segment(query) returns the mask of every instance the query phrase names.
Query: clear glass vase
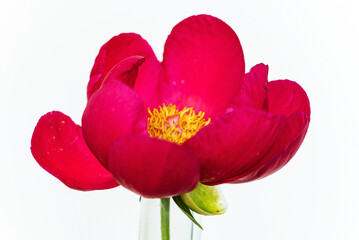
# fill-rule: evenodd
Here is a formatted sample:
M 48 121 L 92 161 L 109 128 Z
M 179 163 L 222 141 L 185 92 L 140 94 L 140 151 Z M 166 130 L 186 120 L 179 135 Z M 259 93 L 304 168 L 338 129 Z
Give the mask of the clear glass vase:
M 141 203 L 140 219 L 140 223 L 139 240 L 200 240 L 200 235 L 202 230 L 197 226 L 189 219 L 187 217 L 175 203 L 172 199 L 167 199 L 163 200 L 159 199 L 148 199 L 142 198 Z M 201 220 L 201 215 L 193 215 L 199 223 Z

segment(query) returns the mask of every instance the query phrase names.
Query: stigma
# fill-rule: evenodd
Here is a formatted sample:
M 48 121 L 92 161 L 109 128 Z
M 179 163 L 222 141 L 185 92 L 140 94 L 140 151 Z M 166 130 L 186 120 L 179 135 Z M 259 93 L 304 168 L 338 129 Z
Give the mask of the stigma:
M 164 103 L 162 108 L 160 105 L 159 109 L 154 108 L 152 112 L 148 109 L 149 114 L 147 127 L 149 135 L 153 137 L 176 143 L 180 145 L 193 136 L 202 128 L 210 123 L 211 119 L 210 118 L 206 119 L 204 117 L 205 113 L 200 111 L 197 115 L 193 109 L 184 107 L 181 111 L 177 110 L 176 105 L 169 104 L 167 107 Z

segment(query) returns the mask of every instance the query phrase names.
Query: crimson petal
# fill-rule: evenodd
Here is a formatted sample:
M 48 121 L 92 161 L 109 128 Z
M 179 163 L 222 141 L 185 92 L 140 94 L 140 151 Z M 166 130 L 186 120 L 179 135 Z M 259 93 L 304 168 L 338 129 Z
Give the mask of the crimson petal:
M 195 154 L 199 160 L 201 168 L 201 177 L 200 181 L 209 185 L 213 185 L 228 182 L 228 180 L 245 173 L 263 159 L 268 153 L 282 131 L 285 124 L 285 117 L 251 109 L 241 108 L 217 118 L 208 126 L 204 128 L 193 137 L 185 142 L 184 145 L 191 149 Z
M 282 132 L 279 136 L 276 142 L 271 150 L 264 159 L 255 166 L 249 170 L 244 174 L 233 179 L 230 179 L 229 182 L 236 183 L 242 183 L 252 181 L 258 179 L 263 178 L 277 171 L 287 164 L 289 161 L 295 154 L 303 141 L 307 131 L 309 123 L 309 119 L 307 117 L 304 113 L 300 111 L 296 111 L 287 119 L 286 124 Z
M 90 80 L 87 89 L 87 95 L 88 99 L 100 88 L 105 77 L 111 70 L 114 66 L 124 59 L 133 56 L 142 56 L 146 59 L 139 69 L 137 78 L 135 83 L 134 88 L 141 96 L 146 105 L 154 105 L 158 106 L 157 102 L 158 94 L 156 89 L 157 85 L 158 74 L 160 69 L 160 64 L 150 46 L 140 35 L 133 33 L 123 33 L 114 37 L 102 46 L 96 59 L 90 75 Z
M 250 108 L 267 111 L 268 109 L 267 85 L 268 83 L 268 66 L 263 64 L 258 64 L 251 68 L 250 72 L 245 75 L 243 83 L 240 90 L 235 97 L 231 106 L 233 108 L 247 107 Z
M 142 136 L 131 136 L 121 137 L 115 141 L 110 150 L 108 168 L 119 183 L 128 189 L 144 197 L 151 198 L 161 198 L 173 196 L 188 192 L 192 190 L 197 186 L 199 179 L 199 164 L 195 156 L 187 149 L 172 143 L 153 138 L 144 135 Z
M 268 83 L 268 100 L 269 102 L 268 111 L 274 113 L 283 114 L 289 116 L 296 111 L 299 110 L 305 113 L 309 119 L 310 115 L 310 104 L 307 95 L 303 89 L 300 85 L 293 81 L 287 80 L 275 80 L 277 81 L 272 81 Z
M 138 67 L 145 61 L 144 57 L 140 56 L 132 56 L 120 61 L 120 62 L 113 67 L 107 74 L 104 79 L 102 85 L 112 81 L 120 81 L 124 83 L 130 87 L 131 88 L 133 88 L 136 79 L 138 74 Z
M 108 151 L 114 140 L 115 140 L 120 136 L 145 132 L 147 128 L 146 113 L 143 103 L 136 92 L 120 81 L 110 81 L 92 96 L 85 109 L 82 118 L 82 124 L 84 137 L 90 149 L 105 167 L 107 166 Z
M 178 105 L 181 110 L 184 107 L 193 107 L 196 112 L 203 111 L 209 117 L 215 117 L 221 115 L 230 104 L 242 83 L 245 69 L 243 52 L 239 39 L 233 30 L 225 23 L 219 19 L 208 15 L 191 16 L 174 27 L 165 44 L 163 60 L 164 74 L 169 88 L 164 92 L 167 103 L 172 103 Z
M 101 165 L 88 148 L 83 138 L 82 134 L 81 127 L 77 125 L 67 116 L 60 112 L 51 112 L 41 117 L 35 128 L 31 141 L 31 150 L 32 154 L 41 167 L 57 178 L 69 187 L 78 190 L 96 190 L 112 188 L 118 186 L 112 175 Z
M 309 100 L 305 92 L 301 87 L 301 86 L 294 82 L 289 80 L 278 80 L 276 81 L 269 82 L 268 87 L 269 106 L 267 111 L 274 113 L 288 116 L 283 132 L 280 134 L 270 153 L 258 164 L 251 169 L 245 174 L 234 179 L 234 183 L 241 182 L 246 182 L 265 177 L 275 172 L 287 164 L 290 159 L 294 156 L 304 139 L 310 122 L 310 105 Z

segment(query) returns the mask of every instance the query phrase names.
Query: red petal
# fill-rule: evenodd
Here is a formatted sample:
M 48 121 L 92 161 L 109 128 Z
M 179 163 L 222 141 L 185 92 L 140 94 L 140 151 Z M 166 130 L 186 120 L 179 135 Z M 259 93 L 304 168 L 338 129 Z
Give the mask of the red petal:
M 245 173 L 263 159 L 271 149 L 277 138 L 285 124 L 285 117 L 251 109 L 240 108 L 217 118 L 208 126 L 199 131 L 195 136 L 187 141 L 184 145 L 189 147 L 195 154 L 200 161 L 201 171 L 201 182 L 212 185 L 227 182 L 228 180 Z
M 240 90 L 234 99 L 231 107 L 234 108 L 246 107 L 261 110 L 267 111 L 268 107 L 267 87 L 268 81 L 268 66 L 263 64 L 259 64 L 251 68 L 250 72 L 245 75 L 244 81 L 242 85 Z
M 309 100 L 305 92 L 302 87 L 295 82 L 288 80 L 279 80 L 275 81 L 268 82 L 268 90 L 269 106 L 268 111 L 273 113 L 277 113 L 286 115 L 287 117 L 291 115 L 295 111 L 299 110 L 305 113 L 309 119 L 310 115 L 310 107 Z
M 240 86 L 243 80 L 245 67 L 242 49 L 240 42 L 234 31 L 224 22 L 214 17 L 205 15 L 199 15 L 190 17 L 177 24 L 173 29 L 166 42 L 164 51 L 163 64 L 165 71 L 165 76 L 170 89 L 165 92 L 168 103 L 177 104 L 181 110 L 184 107 L 192 107 L 197 111 L 204 111 L 208 117 L 214 117 L 222 114 L 232 101 Z
M 118 185 L 112 176 L 98 161 L 92 154 L 88 148 L 83 138 L 82 134 L 81 127 L 77 125 L 67 116 L 59 112 L 51 112 L 41 117 L 35 129 L 31 141 L 31 150 L 34 157 L 41 167 L 57 178 L 69 187 L 78 190 L 95 190 L 112 188 Z
M 87 105 L 82 118 L 83 131 L 84 137 L 90 149 L 105 167 L 107 166 L 107 159 L 109 149 L 114 140 L 120 136 L 140 133 L 146 131 L 147 122 L 146 119 L 146 112 L 140 97 L 131 88 L 119 81 L 113 81 L 106 84 L 92 96 Z
M 103 81 L 103 85 L 109 82 L 114 81 L 120 81 L 124 83 L 130 87 L 131 88 L 133 88 L 136 79 L 138 74 L 138 67 L 145 61 L 144 57 L 140 56 L 133 56 L 122 60 L 118 63 L 108 72 Z
M 303 141 L 307 131 L 310 119 L 310 107 L 309 100 L 304 90 L 295 82 L 287 80 L 279 80 L 275 81 L 269 82 L 268 87 L 269 106 L 268 110 L 273 113 L 282 114 L 288 116 L 285 127 L 284 128 L 278 139 L 268 155 L 256 166 L 251 169 L 245 174 L 235 179 L 234 183 L 241 182 L 246 182 L 265 177 L 275 172 L 287 164 L 297 151 Z
M 132 33 L 124 33 L 114 37 L 102 46 L 96 59 L 90 76 L 90 80 L 88 84 L 87 93 L 88 99 L 100 88 L 105 77 L 111 69 L 123 59 L 133 56 L 143 56 L 146 61 L 140 67 L 134 88 L 141 96 L 147 105 L 154 105 L 150 104 L 157 99 L 156 93 L 158 74 L 160 68 L 160 64 L 149 44 L 139 35 Z
M 192 190 L 197 186 L 199 179 L 199 164 L 195 156 L 187 149 L 172 143 L 145 136 L 129 136 L 127 137 L 122 137 L 115 141 L 110 150 L 109 160 L 108 165 L 109 169 L 115 177 L 118 182 L 128 189 L 144 197 L 151 198 L 161 198 L 173 196 L 188 192 Z
M 233 179 L 228 181 L 236 180 L 232 183 L 240 183 L 252 181 L 261 178 L 265 177 L 277 171 L 289 162 L 289 161 L 295 154 L 303 141 L 307 131 L 309 123 L 309 119 L 307 117 L 303 112 L 298 111 L 295 112 L 287 119 L 286 124 L 282 132 L 268 154 L 262 160 L 262 161 L 255 166 L 244 174 Z

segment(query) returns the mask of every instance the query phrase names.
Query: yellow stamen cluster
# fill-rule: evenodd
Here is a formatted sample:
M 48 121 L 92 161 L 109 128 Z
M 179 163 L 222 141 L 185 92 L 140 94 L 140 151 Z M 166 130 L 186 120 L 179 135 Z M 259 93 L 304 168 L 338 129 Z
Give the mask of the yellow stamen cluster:
M 148 108 L 149 115 L 147 128 L 150 136 L 176 143 L 180 145 L 188 139 L 197 133 L 202 127 L 206 126 L 210 123 L 211 119 L 205 120 L 203 111 L 196 114 L 193 108 L 184 108 L 180 112 L 175 105 L 169 104 L 167 107 L 164 103 L 162 108 L 160 105 L 159 110 L 155 108 L 152 112 Z

